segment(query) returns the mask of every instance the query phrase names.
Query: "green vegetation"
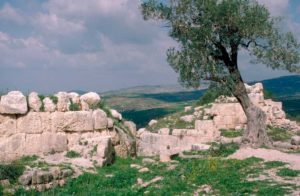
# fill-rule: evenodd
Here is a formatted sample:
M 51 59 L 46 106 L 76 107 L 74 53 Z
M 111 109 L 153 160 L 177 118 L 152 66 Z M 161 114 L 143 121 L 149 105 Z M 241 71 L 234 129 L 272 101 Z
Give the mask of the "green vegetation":
M 179 118 L 190 113 L 181 112 L 177 112 L 166 116 L 160 119 L 158 119 L 158 123 L 154 125 L 151 127 L 148 126 L 147 129 L 151 131 L 156 132 L 160 129 L 162 128 L 179 129 L 189 129 L 194 128 L 194 121 L 190 122 L 185 122 Z
M 65 156 L 69 158 L 74 158 L 81 157 L 80 153 L 79 153 L 75 151 L 71 150 L 72 151 L 68 151 Z
M 50 95 L 49 97 L 55 105 L 56 104 L 58 103 L 58 97 L 54 95 Z
M 268 136 L 270 136 L 271 137 L 273 141 L 285 141 L 290 139 L 292 135 L 291 133 L 290 133 L 285 129 L 269 126 L 267 128 L 267 132 Z
M 41 100 L 41 104 L 40 111 L 43 112 L 45 111 L 43 99 L 44 101 L 45 97 L 44 95 L 38 95 L 39 99 Z
M 210 148 L 208 150 L 200 151 L 187 151 L 182 154 L 187 155 L 203 155 L 203 157 L 226 157 L 236 152 L 239 148 L 239 144 L 235 143 L 221 144 L 216 143 L 212 143 Z
M 151 172 L 143 173 L 139 173 L 138 170 L 130 167 L 131 164 L 137 164 L 142 165 L 141 158 L 133 159 L 124 159 L 118 158 L 113 165 L 98 169 L 96 174 L 85 173 L 76 179 L 70 179 L 64 187 L 57 187 L 42 193 L 42 194 L 32 190 L 28 192 L 20 188 L 16 193 L 16 195 L 98 195 L 143 195 L 147 192 L 150 195 L 191 195 L 203 185 L 208 185 L 212 187 L 212 195 L 283 195 L 288 194 L 292 185 L 288 184 L 279 184 L 275 182 L 267 180 L 260 180 L 248 181 L 248 176 L 257 175 L 263 171 L 262 159 L 252 158 L 244 160 L 230 160 L 217 158 L 201 159 L 183 159 L 177 158 L 178 163 L 175 170 L 168 170 L 169 165 L 163 163 L 147 165 Z M 140 178 L 145 182 L 150 180 L 158 176 L 162 176 L 164 180 L 154 183 L 147 187 L 142 187 L 137 185 L 137 179 Z
M 205 105 L 214 102 L 218 97 L 222 95 L 227 96 L 231 96 L 231 94 L 227 89 L 225 86 L 218 86 L 214 84 L 215 85 L 211 85 L 209 89 L 205 91 L 205 93 L 201 97 L 196 103 L 196 105 Z
M 221 136 L 227 137 L 229 138 L 233 138 L 238 137 L 243 135 L 243 131 L 244 131 L 243 129 L 239 130 L 229 129 L 230 130 L 224 129 L 219 130 L 221 131 Z
M 100 109 L 104 111 L 110 118 L 111 116 L 110 107 L 108 105 L 105 100 L 102 99 L 100 102 L 95 105 L 93 105 L 92 104 L 91 109 L 95 110 L 96 109 Z
M 37 160 L 37 157 L 35 156 L 25 156 L 18 160 L 11 162 L 13 163 L 7 164 L 0 164 L 0 180 L 8 179 L 11 183 L 15 183 L 19 177 L 20 176 L 23 174 L 26 165 L 32 164 L 33 161 Z
M 69 109 L 71 111 L 79 111 L 80 109 L 80 105 L 77 103 L 73 103 L 73 102 L 70 98 L 70 102 Z
M 269 161 L 264 163 L 265 167 L 265 169 L 269 169 L 285 166 L 286 164 L 286 163 L 279 161 Z
M 294 170 L 287 168 L 282 168 L 284 169 L 280 169 L 277 173 L 278 176 L 285 177 L 297 177 L 300 173 L 300 171 L 298 170 Z

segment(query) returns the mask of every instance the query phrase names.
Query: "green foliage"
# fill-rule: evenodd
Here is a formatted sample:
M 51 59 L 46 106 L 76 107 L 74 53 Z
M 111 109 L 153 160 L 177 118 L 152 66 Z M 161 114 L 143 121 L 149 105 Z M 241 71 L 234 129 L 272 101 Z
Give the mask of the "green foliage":
M 242 82 L 237 64 L 238 54 L 239 50 L 244 49 L 249 52 L 254 59 L 254 63 L 262 63 L 274 69 L 285 69 L 291 72 L 296 72 L 300 70 L 297 64 L 300 60 L 299 51 L 299 45 L 295 37 L 289 31 L 288 33 L 280 32 L 278 18 L 271 17 L 269 11 L 264 6 L 256 1 L 234 0 L 213 1 L 201 0 L 183 0 L 173 1 L 147 0 L 142 3 L 142 13 L 145 19 L 152 19 L 161 20 L 169 25 L 169 35 L 179 43 L 179 47 L 170 48 L 167 53 L 167 60 L 174 70 L 179 73 L 181 85 L 192 87 L 198 87 L 201 80 L 211 80 L 216 82 L 237 85 L 236 81 Z M 233 84 L 229 81 L 233 79 Z
M 70 98 L 70 102 L 69 109 L 71 111 L 79 111 L 80 109 L 80 105 L 77 103 L 73 103 L 73 102 Z
M 22 157 L 21 159 L 11 162 L 13 163 L 7 164 L 1 164 L 0 167 L 0 180 L 8 179 L 11 183 L 15 183 L 17 181 L 18 177 L 22 175 L 25 169 L 25 165 L 27 165 L 36 160 L 38 158 L 35 156 L 25 156 L 27 157 Z
M 41 100 L 41 104 L 40 111 L 43 112 L 45 111 L 43 99 L 44 101 L 45 97 L 44 95 L 38 95 L 39 99 Z
M 284 166 L 286 165 L 286 163 L 279 161 L 269 161 L 264 163 L 266 169 L 270 169 Z
M 49 96 L 49 97 L 55 105 L 56 104 L 58 103 L 58 97 L 54 95 L 53 95 Z
M 282 168 L 284 169 L 280 169 L 277 173 L 278 176 L 285 177 L 297 177 L 300 173 L 300 171 L 298 170 L 294 170 L 287 168 Z
M 110 111 L 110 107 L 108 105 L 105 100 L 102 99 L 99 103 L 96 104 L 91 106 L 91 109 L 96 110 L 94 109 L 99 109 L 103 110 L 110 118 L 112 116 Z
M 195 104 L 200 105 L 205 105 L 214 102 L 218 97 L 222 95 L 227 96 L 232 96 L 232 95 L 229 91 L 226 86 L 222 85 L 218 85 L 214 84 L 212 85 L 211 85 L 209 89 L 206 91 L 205 92 L 203 96 L 201 96 L 200 100 Z
M 0 196 L 4 195 L 3 194 L 4 188 L 3 189 L 2 185 L 0 185 Z
M 79 153 L 75 151 L 71 150 L 72 151 L 68 151 L 65 156 L 69 158 L 76 158 L 81 157 L 80 153 Z
M 221 131 L 221 136 L 227 137 L 229 138 L 233 138 L 238 137 L 243 135 L 243 130 L 237 130 L 229 129 L 231 130 L 224 129 L 219 130 Z
M 273 141 L 285 141 L 290 139 L 292 135 L 291 133 L 290 133 L 285 129 L 269 126 L 267 128 L 267 132 L 268 136 L 270 136 L 271 137 Z
M 167 170 L 168 164 L 160 163 L 147 165 L 151 172 L 143 173 L 139 173 L 138 170 L 130 167 L 131 164 L 137 164 L 141 165 L 141 159 L 124 159 L 118 158 L 113 165 L 97 169 L 97 174 L 85 173 L 75 179 L 70 179 L 64 187 L 57 187 L 42 193 L 42 195 L 133 195 L 144 195 L 146 191 L 150 195 L 192 195 L 201 186 L 206 184 L 211 186 L 213 191 L 212 195 L 287 195 L 292 185 L 279 183 L 266 180 L 258 180 L 248 181 L 248 175 L 257 175 L 263 171 L 262 160 L 255 158 L 250 158 L 243 160 L 232 160 L 216 158 L 202 159 L 183 159 L 177 158 L 178 164 L 176 170 Z M 150 180 L 157 176 L 164 176 L 163 180 L 144 188 L 137 186 L 137 179 L 140 178 L 145 182 Z M 33 191 L 26 192 L 20 188 L 15 195 L 40 195 L 40 193 Z M 112 177 L 105 177 L 109 175 Z

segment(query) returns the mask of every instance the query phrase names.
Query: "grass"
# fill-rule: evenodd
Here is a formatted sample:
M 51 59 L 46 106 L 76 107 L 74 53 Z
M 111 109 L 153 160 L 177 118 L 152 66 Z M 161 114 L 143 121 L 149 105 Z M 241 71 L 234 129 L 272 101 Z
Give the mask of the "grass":
M 69 110 L 72 111 L 79 111 L 80 109 L 80 105 L 78 103 L 74 103 L 70 100 Z
M 76 158 L 81 157 L 80 153 L 79 153 L 75 151 L 71 150 L 72 151 L 68 151 L 65 156 L 69 158 Z
M 56 104 L 58 103 L 58 97 L 54 95 L 50 95 L 49 97 L 55 105 Z
M 279 161 L 269 161 L 264 163 L 265 167 L 265 169 L 269 169 L 285 166 L 286 164 L 286 163 Z
M 30 164 L 34 161 L 38 159 L 37 158 L 36 156 L 25 156 L 18 160 L 11 162 L 13 163 L 7 164 L 1 164 L 0 167 L 0 180 L 8 179 L 11 183 L 15 183 L 20 176 L 22 175 L 25 170 L 25 166 Z
M 203 155 L 203 157 L 226 157 L 236 152 L 239 148 L 239 144 L 235 143 L 221 144 L 216 143 L 212 143 L 210 148 L 208 150 L 200 151 L 186 151 L 185 150 L 184 155 Z
M 298 170 L 294 170 L 287 168 L 282 168 L 284 169 L 280 169 L 277 173 L 278 176 L 285 177 L 297 177 L 300 173 L 300 171 Z
M 267 129 L 267 133 L 271 138 L 274 141 L 286 141 L 290 139 L 292 135 L 292 134 L 289 133 L 286 129 L 278 128 L 270 126 L 268 126 Z
M 141 165 L 141 158 L 133 159 L 125 159 L 117 158 L 115 164 L 97 170 L 97 174 L 84 173 L 76 179 L 70 179 L 64 187 L 57 187 L 42 193 L 39 193 L 33 190 L 28 192 L 22 189 L 18 190 L 15 195 L 106 195 L 144 195 L 146 191 L 150 195 L 193 195 L 194 191 L 199 187 L 206 184 L 211 186 L 213 190 L 213 195 L 283 195 L 287 194 L 292 185 L 282 184 L 266 180 L 248 181 L 248 176 L 258 174 L 263 171 L 262 159 L 250 158 L 243 160 L 232 160 L 216 158 L 200 159 L 175 159 L 179 162 L 176 170 L 167 170 L 168 164 L 161 163 L 146 165 L 151 171 L 146 173 L 140 173 L 135 169 L 131 168 L 129 164 L 137 164 Z M 163 180 L 144 188 L 136 185 L 138 177 L 145 182 L 157 176 L 164 176 Z M 109 175 L 112 177 L 105 177 Z
M 243 130 L 238 130 L 228 129 L 230 130 L 224 129 L 220 129 L 221 133 L 221 137 L 222 136 L 229 138 L 233 138 L 238 137 L 243 135 Z

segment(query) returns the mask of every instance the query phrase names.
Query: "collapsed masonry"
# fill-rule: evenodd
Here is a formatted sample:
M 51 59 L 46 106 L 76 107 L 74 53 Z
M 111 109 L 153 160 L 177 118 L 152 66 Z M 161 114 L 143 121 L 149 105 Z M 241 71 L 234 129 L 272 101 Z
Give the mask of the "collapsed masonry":
M 203 144 L 215 141 L 220 141 L 223 139 L 220 135 L 220 129 L 245 129 L 247 125 L 247 118 L 241 106 L 234 97 L 227 97 L 221 96 L 213 103 L 209 105 L 193 108 L 190 106 L 185 108 L 185 112 L 193 110 L 193 114 L 191 115 L 182 116 L 180 119 L 187 122 L 194 122 L 194 129 L 176 129 L 162 128 L 156 133 L 151 132 L 144 128 L 138 131 L 138 155 L 145 156 L 176 154 L 180 152 L 194 150 L 199 150 L 209 148 L 209 146 Z M 269 99 L 264 99 L 263 86 L 260 82 L 252 86 L 245 84 L 249 97 L 253 103 L 262 109 L 267 114 L 267 124 L 276 127 L 284 128 L 294 132 L 300 130 L 299 126 L 297 123 L 286 118 L 285 112 L 283 111 L 281 102 L 275 102 Z M 149 124 L 152 126 L 158 121 L 152 120 Z
M 135 155 L 135 140 L 136 128 L 134 123 L 122 120 L 122 115 L 115 110 L 105 111 L 99 108 L 99 104 L 101 100 L 100 96 L 96 93 L 91 92 L 80 96 L 76 93 L 59 92 L 54 96 L 43 98 L 39 97 L 35 92 L 29 94 L 28 99 L 20 91 L 12 91 L 7 94 L 2 96 L 0 102 L 0 161 L 7 161 L 14 160 L 26 155 L 37 155 L 41 156 L 70 151 L 72 150 L 77 152 L 84 158 L 99 166 L 111 163 L 115 153 L 120 156 Z

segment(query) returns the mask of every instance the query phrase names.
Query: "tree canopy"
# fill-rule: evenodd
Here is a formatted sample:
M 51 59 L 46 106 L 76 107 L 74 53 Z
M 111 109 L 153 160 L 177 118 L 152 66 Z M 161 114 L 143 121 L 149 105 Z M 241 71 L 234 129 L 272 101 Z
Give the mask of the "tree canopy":
M 234 71 L 238 69 L 237 63 L 238 59 L 238 52 L 243 51 L 248 52 L 252 58 L 252 62 L 264 64 L 274 69 L 280 69 L 287 70 L 291 72 L 298 72 L 299 68 L 297 64 L 300 60 L 299 53 L 299 45 L 292 33 L 281 31 L 281 18 L 277 18 L 271 17 L 268 9 L 254 0 L 170 0 L 168 1 L 148 0 L 142 3 L 142 12 L 145 19 L 156 19 L 161 20 L 170 28 L 169 35 L 179 43 L 179 47 L 171 48 L 167 51 L 167 58 L 169 63 L 180 76 L 180 81 L 183 85 L 191 87 L 198 87 L 201 80 L 210 80 L 218 82 L 222 82 L 227 81 L 229 76 L 232 77 Z

